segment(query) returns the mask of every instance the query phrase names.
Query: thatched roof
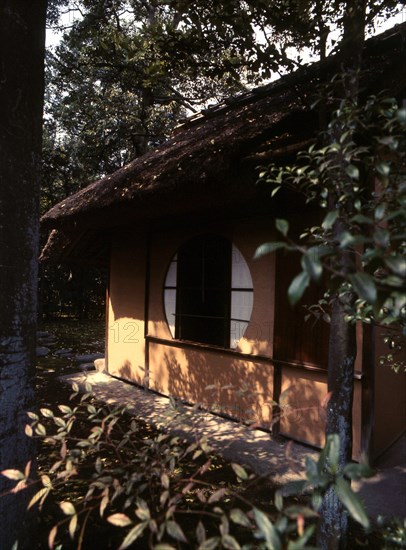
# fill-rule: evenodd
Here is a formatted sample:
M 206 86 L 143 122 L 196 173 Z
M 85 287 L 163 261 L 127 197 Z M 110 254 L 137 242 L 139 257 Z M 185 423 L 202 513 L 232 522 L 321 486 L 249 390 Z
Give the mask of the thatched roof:
M 42 225 L 53 230 L 41 258 L 58 260 L 76 256 L 89 255 L 87 248 L 96 235 L 105 235 L 107 229 L 127 224 L 152 222 L 181 216 L 239 207 L 245 208 L 263 203 L 263 197 L 255 184 L 255 166 L 280 158 L 286 159 L 311 143 L 318 129 L 317 115 L 311 108 L 319 83 L 328 80 L 339 68 L 339 58 L 333 58 L 305 67 L 271 84 L 240 95 L 187 120 L 165 144 L 137 159 L 114 173 L 95 182 L 51 208 L 42 218 Z M 393 95 L 406 89 L 405 55 L 402 44 L 406 30 L 406 23 L 367 41 L 362 85 L 370 93 L 386 87 Z M 99 246 L 98 254 L 102 257 L 104 253 Z

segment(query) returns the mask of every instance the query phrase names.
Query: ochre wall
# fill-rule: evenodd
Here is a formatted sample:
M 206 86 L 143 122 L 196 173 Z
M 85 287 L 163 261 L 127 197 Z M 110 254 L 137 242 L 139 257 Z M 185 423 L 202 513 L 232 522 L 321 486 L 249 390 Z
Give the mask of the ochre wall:
M 193 403 L 200 403 L 211 410 L 254 422 L 270 428 L 272 423 L 272 400 L 274 396 L 274 368 L 272 364 L 274 330 L 275 290 L 275 254 L 267 255 L 257 260 L 252 260 L 257 246 L 274 238 L 273 222 L 266 220 L 240 222 L 234 226 L 229 223 L 208 225 L 201 229 L 173 229 L 152 234 L 150 245 L 148 324 L 148 335 L 152 341 L 145 344 L 144 333 L 146 258 L 146 236 L 138 234 L 116 234 L 112 248 L 108 319 L 108 369 L 114 375 L 140 383 L 145 383 L 145 345 L 149 360 L 148 383 L 151 389 L 181 398 Z M 254 306 L 250 324 L 235 353 L 210 349 L 199 349 L 174 341 L 167 325 L 164 309 L 164 283 L 169 263 L 183 242 L 202 232 L 222 235 L 230 239 L 242 253 L 250 269 L 254 290 Z M 327 392 L 326 373 L 306 370 L 297 365 L 279 364 L 282 375 L 282 394 L 281 432 L 296 439 L 316 445 L 323 445 L 324 415 L 321 404 Z M 354 419 L 354 458 L 359 455 L 361 383 L 355 380 Z
M 200 404 L 211 411 L 231 416 L 236 419 L 258 423 L 265 427 L 271 428 L 273 384 L 273 366 L 260 361 L 253 361 L 218 351 L 209 350 L 205 351 L 164 345 L 152 342 L 149 347 L 150 365 L 150 379 L 152 388 L 164 394 L 178 397 L 192 403 Z
M 280 427 L 281 433 L 298 440 L 320 446 L 324 446 L 325 410 L 325 399 L 327 395 L 327 373 L 306 371 L 296 367 L 283 366 L 282 373 L 281 418 Z M 353 430 L 353 458 L 358 459 L 360 455 L 361 435 L 361 380 L 354 380 Z
M 274 255 L 267 255 L 257 260 L 252 260 L 256 249 L 261 244 L 270 240 L 273 234 L 270 221 L 264 222 L 242 222 L 233 228 L 228 225 L 217 224 L 204 227 L 204 233 L 215 233 L 228 238 L 236 245 L 248 263 L 253 281 L 254 293 L 254 300 L 252 316 L 244 336 L 240 341 L 237 349 L 245 353 L 272 357 L 273 318 L 271 314 L 274 308 Z M 185 229 L 175 231 L 158 233 L 152 238 L 151 247 L 151 265 L 148 335 L 173 340 L 165 318 L 163 299 L 163 291 L 166 274 L 169 264 L 179 248 L 185 241 L 202 232 L 198 230 L 190 230 Z
M 253 261 L 254 252 L 259 245 L 270 240 L 273 231 L 270 222 L 262 222 L 244 222 L 234 226 L 218 224 L 204 227 L 204 233 L 215 233 L 229 238 L 241 252 L 250 268 L 254 290 L 254 302 L 251 320 L 236 350 L 253 355 L 252 359 L 225 352 L 212 350 L 199 350 L 153 343 L 149 344 L 149 373 L 151 387 L 160 392 L 180 397 L 192 403 L 201 403 L 211 410 L 246 420 L 250 420 L 270 427 L 272 412 L 273 382 L 273 365 L 265 360 L 255 361 L 255 355 L 272 357 L 273 319 L 271 313 L 274 308 L 274 256 L 268 255 Z M 173 341 L 165 317 L 163 299 L 163 289 L 168 265 L 182 243 L 201 232 L 183 229 L 169 233 L 155 234 L 151 244 L 151 269 L 148 335 L 154 337 Z
M 143 383 L 145 376 L 145 341 L 144 334 L 146 255 L 146 237 L 142 234 L 124 230 L 113 236 L 111 256 L 107 329 L 108 333 L 107 356 L 107 369 L 112 374 L 139 383 Z

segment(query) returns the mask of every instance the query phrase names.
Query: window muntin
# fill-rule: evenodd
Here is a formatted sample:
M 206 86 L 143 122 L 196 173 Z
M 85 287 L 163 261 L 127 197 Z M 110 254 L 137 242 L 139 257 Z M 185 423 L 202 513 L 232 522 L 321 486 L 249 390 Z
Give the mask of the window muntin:
M 249 268 L 244 258 L 238 249 L 233 243 L 232 247 L 231 286 L 231 305 L 230 340 L 229 347 L 236 348 L 240 339 L 242 338 L 248 326 L 251 317 L 253 306 L 253 284 Z
M 223 237 L 211 235 L 203 235 L 190 240 L 183 245 L 170 263 L 165 281 L 164 296 L 165 313 L 172 337 L 187 340 L 227 347 L 236 348 L 240 339 L 246 330 L 251 317 L 253 305 L 253 284 L 247 263 L 236 246 Z

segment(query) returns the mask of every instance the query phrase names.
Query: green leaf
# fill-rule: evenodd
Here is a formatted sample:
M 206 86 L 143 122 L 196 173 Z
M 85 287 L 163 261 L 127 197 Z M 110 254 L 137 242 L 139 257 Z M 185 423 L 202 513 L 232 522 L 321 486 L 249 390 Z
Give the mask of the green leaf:
M 357 214 L 353 216 L 350 221 L 354 223 L 364 224 L 368 224 L 369 225 L 373 224 L 373 220 L 370 218 L 362 214 Z
M 119 527 L 125 527 L 132 524 L 131 520 L 126 514 L 122 513 L 116 513 L 107 517 L 107 521 L 112 524 Z
M 355 240 L 354 235 L 347 231 L 343 231 L 338 237 L 338 238 L 340 242 L 340 248 L 345 248 L 349 246 L 353 246 L 355 244 Z
M 275 221 L 275 225 L 278 231 L 284 235 L 286 238 L 289 228 L 289 224 L 287 220 L 283 219 L 276 219 Z
M 405 285 L 405 277 L 399 277 L 395 275 L 390 275 L 382 279 L 382 283 L 388 286 L 396 288 L 403 288 Z
M 254 254 L 254 259 L 258 259 L 264 256 L 265 255 L 272 253 L 279 249 L 284 249 L 288 248 L 286 244 L 287 243 L 279 242 L 269 242 L 261 245 L 257 248 Z
M 32 498 L 29 503 L 27 507 L 27 510 L 31 509 L 33 506 L 50 492 L 49 488 L 43 487 L 45 488 L 40 489 Z
M 332 212 L 328 212 L 323 221 L 322 224 L 323 229 L 327 230 L 332 228 L 339 215 L 339 211 L 330 211 Z
M 87 410 L 91 415 L 96 414 L 97 410 L 96 409 L 93 405 L 89 404 L 87 407 Z
M 323 245 L 317 245 L 311 247 L 307 249 L 308 254 L 316 254 L 318 258 L 321 258 L 334 254 L 336 250 L 335 247 L 331 246 Z
M 275 506 L 278 511 L 282 511 L 283 507 L 283 496 L 281 492 L 280 491 L 276 491 L 274 497 L 274 502 Z
M 353 287 L 353 288 L 360 298 L 366 300 L 369 304 L 374 304 L 377 299 L 377 289 L 374 281 L 372 277 L 366 273 L 359 272 L 349 276 L 350 281 Z
M 48 538 L 48 548 L 52 550 L 53 548 L 55 539 L 57 534 L 58 526 L 59 525 L 54 525 L 56 526 L 53 526 L 49 533 Z
M 47 475 L 42 475 L 41 477 L 41 481 L 44 487 L 51 489 L 53 488 L 51 480 L 49 476 Z
M 223 547 L 227 549 L 228 550 L 239 550 L 242 548 L 234 537 L 228 534 L 225 534 L 222 538 L 221 540 Z
M 73 515 L 69 523 L 69 527 L 68 528 L 69 534 L 72 540 L 74 539 L 74 535 L 77 527 L 78 517 L 76 513 L 75 515 Z
M 328 462 L 330 471 L 334 474 L 336 474 L 338 470 L 340 442 L 338 434 L 329 434 L 328 437 Z
M 221 538 L 217 537 L 211 537 L 203 542 L 198 548 L 198 550 L 215 550 Z
M 62 418 L 58 417 L 54 417 L 54 421 L 57 426 L 61 427 L 65 427 L 66 425 L 66 423 Z
M 406 260 L 404 257 L 390 256 L 386 258 L 385 259 L 385 263 L 391 270 L 393 272 L 401 277 L 406 277 Z
M 166 524 L 166 529 L 168 534 L 173 538 L 178 541 L 187 543 L 187 540 L 179 524 L 174 521 L 168 521 Z
M 383 219 L 387 207 L 386 203 L 380 203 L 375 209 L 374 216 L 376 218 L 374 219 L 379 221 Z
M 268 548 L 271 550 L 282 550 L 282 545 L 278 533 L 273 525 L 266 515 L 261 511 L 256 508 L 253 508 L 254 518 L 260 532 L 263 536 L 268 544 Z
M 283 512 L 289 517 L 293 519 L 297 519 L 300 515 L 301 516 L 305 518 L 313 518 L 318 517 L 318 513 L 316 512 L 312 509 L 306 506 L 293 505 L 288 507 Z
M 26 424 L 24 429 L 26 437 L 32 437 L 33 435 L 33 431 L 32 427 L 28 424 Z
M 8 479 L 17 481 L 25 479 L 25 477 L 24 473 L 16 469 L 7 469 L 0 472 L 1 474 L 2 475 Z
M 353 179 L 358 180 L 359 178 L 359 169 L 354 165 L 350 164 L 346 169 L 346 172 L 349 177 Z
M 59 410 L 63 413 L 66 414 L 72 414 L 72 410 L 69 406 L 63 405 L 58 405 Z
M 65 515 L 72 515 L 76 514 L 76 511 L 74 506 L 71 502 L 65 501 L 63 503 L 62 501 L 59 505 L 61 509 Z
M 302 272 L 297 275 L 293 280 L 290 285 L 288 291 L 288 295 L 289 301 L 291 305 L 295 305 L 302 297 L 304 293 L 310 282 L 310 278 L 307 272 Z
M 343 471 L 343 475 L 353 480 L 372 477 L 376 472 L 366 464 L 350 463 L 344 467 Z
M 334 486 L 336 493 L 338 497 L 342 503 L 346 508 L 354 520 L 361 524 L 364 528 L 368 528 L 370 523 L 364 507 L 363 505 L 357 496 L 352 490 L 349 484 L 346 480 L 341 477 L 337 478 Z
M 52 411 L 52 410 L 45 408 L 41 408 L 40 411 L 43 416 L 47 418 L 52 418 L 54 415 Z
M 170 484 L 169 476 L 165 473 L 164 472 L 161 476 L 161 482 L 162 486 L 166 489 L 168 489 Z
M 318 281 L 322 275 L 323 269 L 322 265 L 317 255 L 312 251 L 308 251 L 302 256 L 301 263 L 302 267 L 304 271 L 308 274 L 311 279 L 315 281 Z
M 387 162 L 382 162 L 384 161 L 380 162 L 376 165 L 376 169 L 379 174 L 385 177 L 387 177 L 390 173 L 390 164 Z
M 222 499 L 227 492 L 227 489 L 223 488 L 222 488 L 220 489 L 219 489 L 212 494 L 208 500 L 208 503 L 212 503 L 217 502 Z
M 246 527 L 250 527 L 251 523 L 249 519 L 245 513 L 240 509 L 236 508 L 235 508 L 231 510 L 230 515 L 230 519 L 235 523 Z
M 140 537 L 143 532 L 148 524 L 148 522 L 143 522 L 134 526 L 128 533 L 121 544 L 118 550 L 124 550 L 127 548 Z
M 149 509 L 147 508 L 149 507 L 138 507 L 135 512 L 138 518 L 143 521 L 148 520 L 151 518 Z
M 396 115 L 399 122 L 404 125 L 405 123 L 406 125 L 406 108 L 400 108 L 402 109 L 398 109 Z
M 196 538 L 199 544 L 202 544 L 206 539 L 206 530 L 202 522 L 200 520 L 196 528 Z
M 231 466 L 237 476 L 240 480 L 247 480 L 248 478 L 248 474 L 244 468 L 238 464 L 232 463 Z
M 36 433 L 41 436 L 45 436 L 46 434 L 46 429 L 44 425 L 40 423 L 38 423 L 35 427 L 35 433 Z

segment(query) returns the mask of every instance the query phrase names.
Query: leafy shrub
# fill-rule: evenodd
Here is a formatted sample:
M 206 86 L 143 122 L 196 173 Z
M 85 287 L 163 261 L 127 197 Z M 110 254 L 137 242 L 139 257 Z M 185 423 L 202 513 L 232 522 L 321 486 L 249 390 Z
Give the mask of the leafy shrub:
M 17 481 L 16 491 L 37 484 L 38 488 L 29 504 L 29 508 L 38 507 L 41 512 L 51 502 L 59 502 L 59 517 L 52 520 L 48 538 L 48 548 L 75 547 L 79 549 L 87 546 L 93 524 L 110 525 L 103 548 L 151 548 L 157 550 L 194 547 L 200 550 L 266 548 L 297 550 L 309 548 L 318 518 L 317 512 L 324 492 L 333 486 L 352 517 L 366 528 L 370 524 L 361 503 L 351 489 L 347 478 L 355 479 L 372 473 L 365 465 L 349 464 L 342 472 L 338 471 L 339 442 L 337 436 L 330 435 L 317 463 L 308 457 L 306 479 L 289 483 L 275 492 L 270 490 L 266 506 L 253 505 L 247 494 L 258 479 L 239 464 L 228 465 L 215 456 L 205 438 L 197 439 L 191 443 L 172 432 L 156 430 L 126 414 L 126 407 L 114 408 L 95 402 L 89 385 L 81 397 L 75 384 L 70 405 L 59 405 L 56 412 L 48 408 L 41 408 L 38 414 L 29 412 L 30 422 L 26 427 L 26 433 L 48 447 L 47 463 L 41 465 L 39 480 L 29 478 L 29 471 L 5 470 L 2 474 Z M 306 506 L 294 496 L 306 493 L 311 495 L 311 506 Z M 175 417 L 179 426 L 183 419 L 174 402 L 170 421 Z

